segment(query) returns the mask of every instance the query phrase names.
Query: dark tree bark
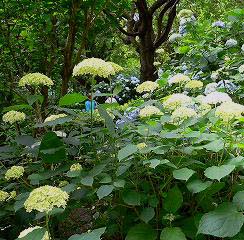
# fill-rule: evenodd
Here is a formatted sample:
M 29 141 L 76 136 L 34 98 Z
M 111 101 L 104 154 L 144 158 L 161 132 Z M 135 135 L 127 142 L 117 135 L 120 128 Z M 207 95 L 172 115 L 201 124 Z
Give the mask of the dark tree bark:
M 135 0 L 131 10 L 131 14 L 126 15 L 127 21 L 127 28 L 126 30 L 121 26 L 117 20 L 118 16 L 108 11 L 109 10 L 104 11 L 106 15 L 112 19 L 117 22 L 117 26 L 120 31 L 127 36 L 125 43 L 129 44 L 133 44 L 136 48 L 140 56 L 141 70 L 140 68 L 141 76 L 141 81 L 155 81 L 158 77 L 156 69 L 154 65 L 155 55 L 156 50 L 167 40 L 175 18 L 176 14 L 176 7 L 180 0 L 155 0 L 153 4 L 149 6 L 146 0 Z M 139 15 L 139 19 L 136 21 L 134 18 L 135 13 Z M 157 29 L 153 28 L 153 22 L 157 22 Z
M 73 67 L 72 60 L 75 43 L 75 39 L 78 27 L 77 20 L 77 16 L 80 9 L 81 0 L 72 0 L 71 13 L 70 12 L 69 27 L 68 35 L 64 49 L 64 63 L 62 77 L 62 81 L 61 94 L 62 96 L 66 94 L 68 90 L 68 85 L 72 72 Z

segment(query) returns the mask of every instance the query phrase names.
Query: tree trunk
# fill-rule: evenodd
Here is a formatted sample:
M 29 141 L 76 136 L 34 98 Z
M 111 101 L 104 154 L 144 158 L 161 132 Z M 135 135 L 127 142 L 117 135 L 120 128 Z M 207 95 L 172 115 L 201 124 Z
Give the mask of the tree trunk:
M 155 50 L 153 40 L 154 42 L 153 25 L 153 20 L 151 16 L 148 16 L 147 19 L 145 31 L 140 37 L 139 35 L 140 40 L 139 51 L 141 67 L 140 70 L 140 77 L 142 82 L 149 81 L 153 81 L 157 80 L 158 76 L 156 67 L 154 66 L 155 54 Z
M 158 77 L 157 71 L 155 65 L 154 67 L 155 51 L 153 48 L 148 48 L 144 46 L 141 46 L 140 53 L 140 61 L 141 65 L 140 70 L 140 77 L 142 82 L 149 81 L 156 81 Z

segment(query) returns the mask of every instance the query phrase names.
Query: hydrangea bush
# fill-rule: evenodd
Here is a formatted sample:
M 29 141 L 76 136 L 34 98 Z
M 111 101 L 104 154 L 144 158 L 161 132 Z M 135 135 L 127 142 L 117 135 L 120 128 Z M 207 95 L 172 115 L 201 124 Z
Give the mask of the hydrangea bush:
M 0 149 L 0 205 L 1 237 L 8 239 L 74 239 L 93 240 L 101 239 L 138 240 L 187 240 L 228 239 L 239 240 L 244 238 L 243 222 L 244 188 L 243 182 L 244 150 L 243 135 L 244 110 L 242 90 L 243 86 L 243 43 L 234 29 L 240 29 L 239 22 L 229 22 L 223 18 L 224 23 L 200 22 L 195 18 L 193 26 L 183 25 L 186 31 L 173 45 L 170 65 L 161 65 L 162 74 L 157 82 L 147 82 L 141 83 L 135 78 L 123 78 L 130 81 L 120 87 L 113 85 L 112 76 L 122 70 L 118 65 L 95 58 L 87 59 L 75 66 L 73 73 L 74 77 L 85 76 L 94 80 L 107 77 L 111 88 L 100 92 L 109 97 L 132 91 L 123 89 L 130 84 L 133 93 L 129 100 L 124 97 L 125 104 L 115 104 L 109 103 L 99 104 L 95 111 L 84 112 L 78 107 L 88 99 L 76 93 L 70 93 L 61 98 L 56 104 L 48 107 L 48 113 L 40 124 L 32 108 L 18 112 L 7 112 L 2 118 L 6 131 L 11 132 L 12 124 L 21 122 L 19 134 L 9 134 Z M 192 21 L 193 13 L 186 9 L 177 16 Z M 233 11 L 228 19 L 243 19 L 239 11 Z M 226 44 L 228 39 L 235 39 L 237 43 L 231 46 Z

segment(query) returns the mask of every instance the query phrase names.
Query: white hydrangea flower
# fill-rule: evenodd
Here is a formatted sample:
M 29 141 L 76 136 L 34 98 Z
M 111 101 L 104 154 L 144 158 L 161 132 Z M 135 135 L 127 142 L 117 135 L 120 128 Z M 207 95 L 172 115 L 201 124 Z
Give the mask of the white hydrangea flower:
M 242 52 L 244 52 L 244 43 L 241 48 Z
M 233 119 L 242 117 L 242 115 L 244 112 L 244 107 L 243 105 L 232 102 L 226 102 L 224 103 L 223 103 L 219 106 L 216 108 L 215 115 L 216 116 L 220 118 L 225 122 L 228 122 L 232 120 Z
M 173 112 L 171 117 L 172 121 L 172 122 L 176 123 L 180 123 L 185 120 L 193 117 L 197 117 L 197 113 L 193 109 L 185 107 L 182 107 L 178 108 Z
M 3 122 L 12 124 L 17 122 L 21 122 L 25 120 L 26 118 L 26 117 L 25 113 L 12 110 L 4 114 L 2 118 Z
M 235 39 L 230 39 L 226 41 L 225 46 L 229 48 L 236 46 L 238 43 Z
M 203 82 L 198 80 L 192 80 L 188 82 L 187 83 L 185 86 L 186 89 L 192 89 L 190 90 L 201 89 L 203 86 Z
M 67 117 L 67 115 L 65 114 L 59 114 L 55 115 L 51 115 L 44 120 L 45 124 L 47 122 L 58 120 L 56 119 Z
M 219 92 L 212 92 L 210 93 L 204 97 L 203 102 L 203 104 L 213 104 L 215 105 L 219 103 L 227 102 L 231 102 L 232 100 L 228 94 L 227 93 Z
M 182 38 L 182 35 L 177 33 L 172 33 L 174 34 L 170 35 L 169 40 L 169 42 L 173 43 L 173 42 L 177 41 Z
M 149 117 L 155 115 L 163 115 L 163 114 L 157 107 L 153 106 L 148 106 L 144 107 L 143 109 L 141 109 L 139 114 L 141 118 L 142 116 L 142 118 L 145 117 Z
M 185 106 L 189 106 L 189 105 L 193 104 L 192 98 L 184 94 L 178 93 L 177 94 L 173 94 L 165 98 L 165 102 L 164 100 L 163 105 L 166 109 L 170 110 L 174 110 L 179 107 Z
M 189 82 L 191 79 L 186 75 L 180 73 L 178 74 L 177 74 L 172 77 L 168 80 L 168 82 L 171 86 L 171 84 L 184 83 Z
M 220 76 L 218 71 L 214 71 L 213 73 L 212 71 L 211 78 L 213 81 L 216 81 L 219 77 Z
M 139 93 L 147 92 L 151 92 L 151 93 L 159 87 L 159 84 L 155 82 L 151 81 L 146 81 L 137 86 L 136 91 Z
M 210 83 L 206 85 L 204 93 L 205 93 L 205 95 L 209 94 L 213 92 L 216 92 L 218 86 L 217 83 Z
M 244 64 L 242 65 L 238 68 L 239 72 L 240 73 L 242 73 L 240 74 L 244 73 Z

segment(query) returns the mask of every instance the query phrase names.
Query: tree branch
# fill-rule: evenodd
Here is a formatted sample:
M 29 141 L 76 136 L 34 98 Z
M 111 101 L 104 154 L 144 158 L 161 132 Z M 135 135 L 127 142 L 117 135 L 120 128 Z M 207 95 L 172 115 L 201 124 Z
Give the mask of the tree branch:
M 135 32 L 129 32 L 123 29 L 120 25 L 116 17 L 112 14 L 106 10 L 103 10 L 104 13 L 109 17 L 113 19 L 116 23 L 116 27 L 117 27 L 119 31 L 128 36 L 130 36 L 135 37 L 139 35 L 140 33 L 139 31 Z
M 173 24 L 174 20 L 176 16 L 176 7 L 177 3 L 181 0 L 175 0 L 175 2 L 171 9 L 171 11 L 169 12 L 167 24 L 164 31 L 159 38 L 155 41 L 154 46 L 155 50 L 157 48 L 163 43 L 167 40 L 169 34 Z
M 154 3 L 150 8 L 149 10 L 152 15 L 158 8 L 159 8 L 165 4 L 168 0 L 158 0 L 155 2 Z

